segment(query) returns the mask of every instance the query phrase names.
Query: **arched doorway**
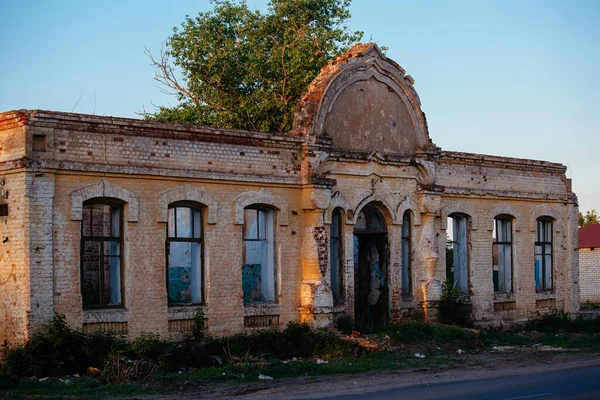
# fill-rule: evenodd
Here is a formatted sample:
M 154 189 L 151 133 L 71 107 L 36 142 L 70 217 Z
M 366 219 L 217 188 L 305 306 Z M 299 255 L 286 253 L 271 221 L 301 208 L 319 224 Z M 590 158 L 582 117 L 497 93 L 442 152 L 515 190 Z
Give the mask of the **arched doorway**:
M 354 227 L 354 289 L 355 311 L 355 321 L 360 324 L 377 325 L 385 325 L 388 320 L 388 266 L 389 254 L 387 227 L 383 215 L 373 204 L 364 207 L 359 214 Z

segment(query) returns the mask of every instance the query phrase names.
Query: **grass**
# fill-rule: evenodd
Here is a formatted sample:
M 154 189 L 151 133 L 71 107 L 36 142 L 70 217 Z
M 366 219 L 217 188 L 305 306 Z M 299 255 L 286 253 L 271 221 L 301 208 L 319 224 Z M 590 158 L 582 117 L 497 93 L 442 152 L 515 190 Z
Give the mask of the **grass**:
M 0 377 L 0 393 L 2 393 L 2 398 L 9 398 L 14 399 L 25 398 L 62 399 L 66 397 L 95 399 L 109 397 L 123 397 L 143 395 L 157 393 L 157 388 L 147 384 L 141 383 L 122 385 L 106 385 L 102 384 L 96 380 L 88 377 L 82 377 L 75 379 L 71 378 L 69 383 L 63 383 L 56 378 L 52 378 L 42 382 L 37 379 L 27 380 L 22 380 L 14 378 Z
M 319 364 L 314 360 L 302 360 L 285 364 L 280 361 L 275 361 L 269 365 L 258 368 L 252 365 L 224 366 L 199 369 L 183 373 L 166 373 L 158 374 L 154 381 L 123 385 L 105 385 L 92 378 L 86 377 L 71 380 L 70 384 L 62 383 L 56 377 L 40 383 L 37 379 L 28 380 L 0 377 L 0 392 L 7 398 L 30 398 L 61 399 L 67 397 L 94 399 L 109 397 L 126 397 L 178 392 L 185 385 L 191 382 L 228 382 L 234 385 L 243 382 L 258 381 L 259 372 L 275 379 L 355 373 L 388 370 L 399 370 L 417 368 L 432 368 L 444 365 L 459 365 L 461 360 L 444 357 L 431 357 L 420 359 L 413 356 L 402 356 L 392 352 L 380 352 L 357 357 L 346 357 L 329 361 L 325 364 Z
M 172 382 L 187 381 L 191 379 L 202 380 L 209 380 L 216 379 L 221 380 L 232 379 L 242 381 L 249 381 L 258 380 L 258 373 L 277 379 L 307 376 L 317 376 L 339 374 L 357 373 L 370 371 L 395 370 L 418 368 L 430 368 L 442 365 L 453 364 L 461 364 L 461 360 L 445 357 L 431 357 L 422 359 L 412 356 L 400 355 L 390 350 L 357 357 L 347 357 L 331 360 L 326 363 L 319 364 L 314 360 L 300 360 L 285 364 L 280 361 L 276 361 L 271 364 L 258 368 L 251 365 L 244 365 L 236 366 L 228 365 L 218 368 L 206 368 L 186 374 L 164 374 L 160 379 L 164 382 Z
M 71 378 L 67 384 L 56 377 L 42 382 L 37 379 L 17 378 L 10 368 L 0 371 L 0 393 L 7 398 L 91 398 L 139 396 L 161 393 L 174 393 L 186 388 L 221 382 L 234 384 L 258 380 L 259 373 L 276 379 L 380 371 L 459 365 L 465 361 L 453 355 L 457 349 L 489 350 L 491 345 L 506 345 L 535 348 L 537 344 L 572 349 L 587 353 L 600 352 L 600 319 L 589 321 L 573 321 L 561 314 L 553 314 L 531 323 L 519 331 L 505 332 L 479 332 L 454 326 L 429 324 L 415 321 L 398 325 L 390 325 L 367 337 L 343 339 L 328 331 L 313 331 L 304 325 L 293 324 L 281 331 L 264 331 L 254 334 L 242 334 L 192 345 L 168 343 L 148 334 L 137 342 L 128 353 L 158 362 L 167 358 L 162 369 L 151 382 L 140 382 L 133 384 L 107 385 L 89 377 Z M 205 358 L 218 354 L 225 363 L 219 367 L 208 367 Z M 66 330 L 57 337 L 64 342 L 63 336 L 70 339 L 67 343 L 78 343 L 83 339 Z M 14 363 L 23 354 L 36 357 L 41 355 L 25 347 L 13 355 Z M 113 342 L 96 339 L 102 349 Z M 425 359 L 413 356 L 417 352 L 426 354 Z M 317 363 L 317 357 L 325 359 L 327 363 Z M 360 347 L 374 342 L 376 347 Z M 295 361 L 281 361 L 297 356 Z M 36 351 L 46 349 L 38 346 Z

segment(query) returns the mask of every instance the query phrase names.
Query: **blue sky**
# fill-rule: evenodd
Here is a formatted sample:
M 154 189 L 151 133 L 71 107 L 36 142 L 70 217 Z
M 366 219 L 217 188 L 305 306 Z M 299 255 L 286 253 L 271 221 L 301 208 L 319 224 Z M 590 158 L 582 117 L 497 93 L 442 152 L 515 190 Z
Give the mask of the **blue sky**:
M 491 1 L 353 0 L 350 29 L 365 31 L 364 41 L 372 40 L 389 48 L 387 55 L 405 68 L 413 77 L 428 119 L 431 138 L 442 149 L 554 161 L 568 165 L 567 176 L 573 179 L 581 210 L 600 209 L 600 0 L 505 0 Z M 185 17 L 212 8 L 208 0 L 173 0 L 168 2 L 151 0 L 43 1 L 2 0 L 2 23 L 0 27 L 0 111 L 27 108 L 134 117 L 141 109 L 154 110 L 154 105 L 175 105 L 177 100 L 162 93 L 153 79 L 153 73 L 143 47 L 156 51 Z M 250 6 L 265 9 L 266 0 L 248 0 Z

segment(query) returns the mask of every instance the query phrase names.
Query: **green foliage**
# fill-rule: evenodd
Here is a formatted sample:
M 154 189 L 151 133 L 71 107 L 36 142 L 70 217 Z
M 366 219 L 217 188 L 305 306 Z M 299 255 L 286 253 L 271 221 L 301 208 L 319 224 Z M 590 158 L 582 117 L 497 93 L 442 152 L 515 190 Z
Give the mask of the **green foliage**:
M 354 320 L 352 317 L 348 316 L 341 316 L 334 321 L 334 325 L 336 329 L 340 331 L 343 334 L 347 334 L 345 335 L 351 334 L 351 333 L 354 329 Z
M 241 333 L 229 337 L 212 340 L 206 344 L 207 353 L 214 355 L 241 358 L 250 355 L 257 358 L 266 359 L 270 358 L 281 359 L 290 359 L 294 357 L 311 357 L 331 355 L 338 355 L 350 352 L 356 345 L 339 339 L 335 333 L 327 330 L 312 330 L 308 325 L 291 322 L 283 331 L 273 330 L 265 330 L 253 333 Z
M 460 292 L 452 283 L 452 282 L 448 280 L 444 282 L 442 289 L 442 294 L 439 302 L 438 315 L 440 322 L 444 324 L 456 325 L 466 327 L 472 326 L 473 322 L 471 318 L 471 302 L 468 295 Z
M 600 309 L 600 303 L 593 303 L 588 300 L 583 304 L 581 306 L 581 310 L 595 310 Z
M 173 355 L 178 345 L 177 343 L 160 339 L 160 336 L 156 333 L 152 333 L 144 332 L 133 341 L 131 348 L 138 358 L 157 363 L 163 370 L 172 370 L 176 364 Z
M 597 318 L 589 320 L 577 319 L 571 319 L 567 313 L 561 312 L 554 312 L 543 316 L 537 320 L 529 321 L 527 328 L 533 330 L 545 333 L 555 333 L 559 331 L 574 333 L 600 333 L 600 318 L 596 317 Z
M 590 210 L 592 211 L 587 211 L 585 215 L 585 216 L 580 212 L 579 211 L 578 218 L 578 226 L 581 228 L 587 226 L 587 225 L 596 224 L 600 223 L 598 216 L 595 209 Z
M 173 108 L 162 107 L 154 114 L 146 114 L 146 118 L 154 120 L 205 125 L 215 127 L 284 132 L 291 130 L 295 108 L 300 96 L 325 65 L 362 37 L 362 32 L 349 32 L 345 24 L 350 17 L 349 8 L 350 0 L 270 0 L 266 14 L 251 9 L 245 0 L 213 0 L 214 8 L 193 18 L 189 16 L 167 41 L 167 48 L 158 59 L 149 54 L 155 68 L 156 80 L 163 84 L 178 97 L 180 104 Z M 181 80 L 171 64 L 171 61 L 181 73 Z
M 201 342 L 205 335 L 206 322 L 203 310 L 200 308 L 198 308 L 194 316 L 191 334 L 191 340 L 196 343 Z
M 88 337 L 81 332 L 68 327 L 63 316 L 56 314 L 48 328 L 47 333 L 34 335 L 30 341 L 22 345 L 5 351 L 3 368 L 8 375 L 32 376 L 54 376 L 77 373 L 84 373 L 89 366 L 101 367 L 109 353 L 122 349 L 126 346 L 124 341 L 113 334 L 98 332 Z

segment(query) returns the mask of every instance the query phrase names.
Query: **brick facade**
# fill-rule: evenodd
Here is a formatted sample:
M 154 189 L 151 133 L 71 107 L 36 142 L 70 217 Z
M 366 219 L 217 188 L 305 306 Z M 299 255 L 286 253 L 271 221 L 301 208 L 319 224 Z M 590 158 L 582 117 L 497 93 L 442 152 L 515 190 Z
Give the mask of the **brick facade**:
M 594 248 L 581 248 L 579 251 L 580 286 L 580 299 L 581 303 L 589 302 L 594 303 L 600 303 L 600 249 Z
M 459 213 L 469 218 L 468 281 L 474 316 L 481 325 L 509 325 L 555 309 L 571 313 L 578 310 L 577 201 L 565 176 L 566 167 L 553 163 L 442 151 L 431 142 L 412 79 L 396 63 L 383 57 L 375 45 L 360 45 L 324 69 L 300 101 L 293 131 L 288 135 L 238 131 L 48 111 L 13 111 L 0 114 L 0 158 L 8 215 L 0 218 L 3 242 L 0 249 L 0 339 L 15 343 L 26 339 L 46 324 L 55 312 L 65 315 L 69 324 L 89 332 L 96 328 L 109 329 L 134 337 L 147 330 L 176 338 L 188 329 L 197 306 L 169 306 L 167 296 L 166 242 L 169 205 L 185 201 L 202 209 L 202 304 L 211 334 L 224 334 L 300 320 L 319 326 L 328 325 L 335 315 L 355 315 L 357 272 L 367 260 L 383 270 L 386 293 L 378 293 L 385 319 L 396 321 L 424 313 L 432 319 L 446 274 L 446 217 Z M 105 198 L 122 204 L 122 307 L 85 310 L 82 305 L 81 241 L 82 209 L 87 202 Z M 243 304 L 242 269 L 247 256 L 243 241 L 244 209 L 250 205 L 273 211 L 274 302 Z M 508 214 L 513 220 L 513 293 L 494 294 L 492 278 L 492 238 L 495 216 Z M 539 217 L 552 218 L 552 290 L 536 291 L 534 248 Z M 328 252 L 331 213 L 336 209 L 342 210 L 343 304 L 333 303 Z M 377 232 L 377 240 L 386 241 L 377 260 L 359 248 L 353 230 L 362 211 L 370 207 L 382 215 L 386 231 Z M 404 212 L 412 212 L 411 297 L 402 297 L 401 236 Z M 382 110 L 360 113 L 351 111 L 368 106 L 349 94 L 366 90 Z M 357 125 L 344 136 L 344 121 Z

